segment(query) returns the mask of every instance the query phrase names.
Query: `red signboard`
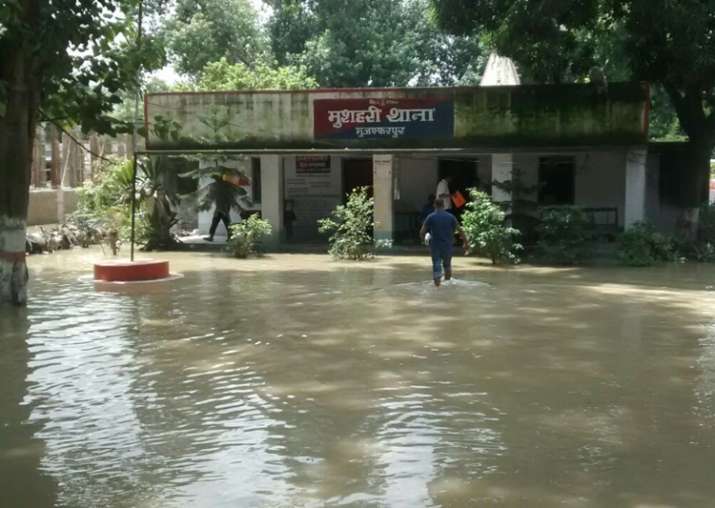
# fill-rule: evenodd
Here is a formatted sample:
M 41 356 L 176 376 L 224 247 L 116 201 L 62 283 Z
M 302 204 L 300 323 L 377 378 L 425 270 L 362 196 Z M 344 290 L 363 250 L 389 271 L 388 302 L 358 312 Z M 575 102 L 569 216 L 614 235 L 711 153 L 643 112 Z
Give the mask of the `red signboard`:
M 433 97 L 429 98 L 351 99 L 319 99 L 314 101 L 314 135 L 316 139 L 342 139 L 419 138 L 440 139 L 453 138 L 454 112 L 453 103 L 450 98 Z

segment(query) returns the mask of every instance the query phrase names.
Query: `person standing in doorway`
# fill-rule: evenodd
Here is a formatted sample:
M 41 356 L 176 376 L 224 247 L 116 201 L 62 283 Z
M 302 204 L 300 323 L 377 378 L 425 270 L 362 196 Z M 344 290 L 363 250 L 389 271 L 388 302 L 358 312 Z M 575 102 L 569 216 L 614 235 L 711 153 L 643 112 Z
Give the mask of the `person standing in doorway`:
M 450 187 L 453 179 L 451 176 L 446 176 L 439 181 L 437 185 L 436 193 L 436 199 L 441 199 L 444 206 L 444 210 L 451 212 L 452 206 Z
M 451 262 L 453 253 L 454 236 L 456 232 L 462 239 L 463 245 L 468 245 L 463 231 L 454 215 L 445 211 L 443 199 L 437 198 L 434 203 L 435 211 L 428 216 L 424 222 L 420 231 L 420 236 L 424 243 L 426 235 L 430 234 L 429 243 L 433 269 L 433 280 L 436 287 L 441 286 L 442 276 L 446 280 L 450 280 L 452 276 Z

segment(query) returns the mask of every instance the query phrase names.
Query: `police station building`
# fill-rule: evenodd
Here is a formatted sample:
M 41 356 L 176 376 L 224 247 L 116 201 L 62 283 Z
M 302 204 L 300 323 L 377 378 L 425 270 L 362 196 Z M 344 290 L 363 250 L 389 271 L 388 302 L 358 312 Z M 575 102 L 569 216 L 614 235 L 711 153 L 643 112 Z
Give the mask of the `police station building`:
M 535 189 L 533 199 L 543 206 L 575 205 L 584 208 L 595 223 L 605 228 L 621 229 L 637 221 L 648 220 L 664 228 L 673 228 L 680 206 L 670 189 L 676 181 L 677 149 L 648 144 L 649 89 L 646 83 L 609 84 L 605 90 L 588 85 L 558 85 L 407 89 L 321 89 L 298 91 L 199 92 L 147 94 L 145 101 L 148 152 L 154 154 L 195 153 L 207 159 L 201 164 L 214 164 L 219 157 L 222 165 L 242 169 L 251 205 L 274 226 L 273 243 L 285 242 L 285 207 L 294 210 L 293 242 L 311 242 L 320 238 L 315 220 L 327 216 L 352 188 L 368 185 L 375 199 L 375 238 L 407 243 L 416 241 L 420 212 L 441 177 L 453 176 L 452 191 L 477 187 L 490 193 L 498 202 L 511 199 L 509 193 L 492 182 L 510 181 L 517 171 L 522 184 Z M 203 233 L 208 229 L 211 213 L 200 213 L 198 224 Z

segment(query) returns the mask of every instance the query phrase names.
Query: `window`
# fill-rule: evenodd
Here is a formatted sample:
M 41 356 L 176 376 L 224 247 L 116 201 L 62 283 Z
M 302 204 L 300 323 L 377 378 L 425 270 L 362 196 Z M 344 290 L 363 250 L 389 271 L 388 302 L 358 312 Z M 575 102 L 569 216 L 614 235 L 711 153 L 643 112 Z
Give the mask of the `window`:
M 556 156 L 552 157 L 541 157 L 539 160 L 539 204 L 544 206 L 559 205 L 570 205 L 574 203 L 575 174 L 575 163 L 573 157 L 561 156 Z
M 253 202 L 257 204 L 261 204 L 261 161 L 259 157 L 252 157 L 251 160 L 251 175 L 252 197 Z

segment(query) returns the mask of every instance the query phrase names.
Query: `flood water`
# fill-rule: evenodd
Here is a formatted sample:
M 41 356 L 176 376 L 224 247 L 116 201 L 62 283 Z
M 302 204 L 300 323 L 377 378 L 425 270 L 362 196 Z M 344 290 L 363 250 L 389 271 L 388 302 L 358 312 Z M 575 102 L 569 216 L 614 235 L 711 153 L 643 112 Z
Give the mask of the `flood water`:
M 579 269 L 516 268 L 495 269 L 471 259 L 456 260 L 456 281 L 438 289 L 431 288 L 428 257 L 394 257 L 361 264 L 338 263 L 318 255 L 279 255 L 245 261 L 198 253 L 169 254 L 172 266 L 183 278 L 160 283 L 117 286 L 96 284 L 86 278 L 101 251 L 76 251 L 30 258 L 32 299 L 27 309 L 0 308 L 0 507 L 428 507 L 515 506 L 622 507 L 714 506 L 715 493 L 715 266 L 677 265 L 644 269 L 599 268 Z

